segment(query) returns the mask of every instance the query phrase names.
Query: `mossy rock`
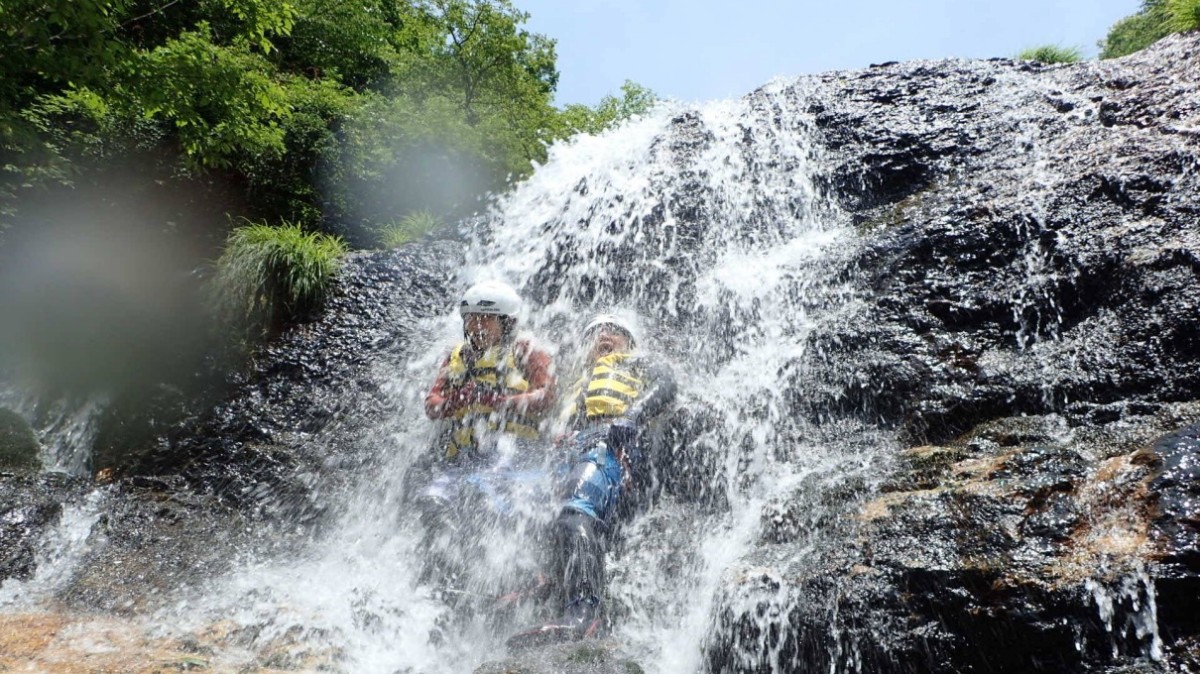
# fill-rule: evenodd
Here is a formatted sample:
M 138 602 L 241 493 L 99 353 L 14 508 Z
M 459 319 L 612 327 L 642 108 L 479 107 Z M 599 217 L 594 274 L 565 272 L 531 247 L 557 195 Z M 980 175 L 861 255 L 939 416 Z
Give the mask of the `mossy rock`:
M 640 665 L 626 657 L 616 642 L 609 640 L 588 640 L 550 645 L 520 651 L 504 661 L 487 663 L 476 669 L 474 674 L 644 674 L 644 670 Z
M 42 467 L 39 455 L 40 445 L 32 428 L 21 416 L 9 409 L 0 408 L 0 468 L 38 470 Z

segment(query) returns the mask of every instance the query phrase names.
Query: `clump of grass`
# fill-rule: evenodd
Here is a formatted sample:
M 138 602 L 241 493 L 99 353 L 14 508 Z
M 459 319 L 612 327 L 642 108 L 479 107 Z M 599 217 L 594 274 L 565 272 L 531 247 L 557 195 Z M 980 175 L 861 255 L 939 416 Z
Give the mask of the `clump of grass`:
M 249 224 L 236 228 L 229 236 L 222 254 L 216 263 L 216 272 L 211 288 L 218 312 L 224 319 L 248 332 L 260 331 L 268 333 L 276 331 L 285 325 L 303 319 L 322 307 L 347 248 L 340 238 L 316 232 L 307 232 L 300 225 L 285 223 L 279 226 Z
M 386 249 L 394 248 L 416 239 L 442 226 L 441 218 L 426 210 L 411 212 L 399 221 L 382 226 L 378 230 L 379 242 L 380 246 Z
M 1074 63 L 1084 60 L 1081 49 L 1074 47 L 1065 47 L 1057 45 L 1044 45 L 1021 51 L 1016 57 L 1019 60 L 1036 61 L 1047 64 Z

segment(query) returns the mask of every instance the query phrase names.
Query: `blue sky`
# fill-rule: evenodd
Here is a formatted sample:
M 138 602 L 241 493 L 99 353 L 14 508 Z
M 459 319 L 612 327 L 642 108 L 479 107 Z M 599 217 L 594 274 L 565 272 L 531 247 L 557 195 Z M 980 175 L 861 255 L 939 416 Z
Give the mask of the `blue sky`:
M 834 0 L 825 2 L 772 0 L 513 0 L 516 6 L 532 15 L 527 28 L 557 39 L 561 77 L 556 102 L 596 104 L 603 95 L 616 92 L 625 78 L 639 82 L 664 97 L 693 101 L 744 95 L 775 77 L 866 67 L 871 63 L 929 58 L 1011 56 L 1022 49 L 1047 43 L 1081 47 L 1090 58 L 1096 56 L 1096 44 L 1114 22 L 1139 10 L 1140 0 Z

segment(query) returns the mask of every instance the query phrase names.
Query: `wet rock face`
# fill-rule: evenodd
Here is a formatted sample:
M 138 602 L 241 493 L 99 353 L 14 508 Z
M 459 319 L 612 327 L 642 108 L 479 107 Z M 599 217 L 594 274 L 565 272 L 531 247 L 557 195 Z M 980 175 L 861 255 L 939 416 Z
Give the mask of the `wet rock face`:
M 393 407 L 380 388 L 378 364 L 404 360 L 419 319 L 445 313 L 459 247 L 449 242 L 428 242 L 389 252 L 350 255 L 325 311 L 312 322 L 295 327 L 254 355 L 252 367 L 216 389 L 189 399 L 176 389 L 146 393 L 163 419 L 184 419 L 170 427 L 124 429 L 120 404 L 107 409 L 93 460 L 101 481 L 117 480 L 111 506 L 92 530 L 92 544 L 61 598 L 77 606 L 116 611 L 144 610 L 176 590 L 225 570 L 240 553 L 288 550 L 297 530 L 279 522 L 315 524 L 336 500 L 327 498 L 363 460 L 361 434 Z M 26 475 L 37 460 L 37 440 L 21 418 L 0 409 L 0 469 L 21 468 L 20 473 L 0 473 L 0 578 L 29 578 L 37 568 L 36 554 L 59 521 L 66 501 L 77 500 L 82 481 L 69 481 L 77 491 L 54 487 L 62 478 Z M 245 525 L 247 517 L 271 533 L 251 535 Z
M 461 256 L 460 246 L 447 242 L 427 242 L 388 252 L 352 254 L 346 262 L 336 290 L 317 320 L 290 330 L 255 356 L 252 370 L 238 375 L 224 401 L 171 431 L 157 445 L 121 473 L 134 476 L 180 476 L 189 489 L 216 494 L 223 502 L 270 515 L 303 520 L 314 518 L 324 509 L 321 494 L 334 486 L 347 470 L 366 458 L 356 453 L 360 434 L 392 409 L 381 389 L 380 372 L 371 369 L 379 363 L 401 362 L 408 353 L 416 324 L 421 319 L 446 313 L 455 263 Z
M 39 456 L 39 444 L 37 438 L 29 424 L 19 415 L 8 409 L 0 408 L 0 469 L 26 469 L 37 470 L 42 466 Z
M 1171 36 L 1154 48 L 1125 59 L 1057 68 L 1009 61 L 893 64 L 821 78 L 832 93 L 808 104 L 823 138 L 837 159 L 823 177 L 865 235 L 855 269 L 864 276 L 870 322 L 838 326 L 818 339 L 834 354 L 823 376 L 849 391 L 845 398 L 827 401 L 814 386 L 811 410 L 839 407 L 901 425 L 915 441 L 945 442 L 981 421 L 1017 413 L 1044 414 L 1077 400 L 1098 404 L 1135 400 L 1167 402 L 1200 398 L 1200 37 Z
M 1052 68 L 1008 61 L 891 64 L 821 78 L 831 94 L 797 98 L 810 112 L 835 160 L 821 178 L 862 232 L 862 247 L 846 276 L 860 280 L 866 321 L 851 317 L 814 337 L 816 358 L 795 411 L 814 416 L 834 411 L 895 426 L 910 443 L 879 495 L 846 505 L 841 523 L 826 527 L 829 543 L 813 554 L 790 517 L 766 518 L 762 544 L 722 599 L 708 652 L 709 672 L 833 671 L 848 672 L 1173 672 L 1195 667 L 1199 625 L 1194 608 L 1200 592 L 1200 445 L 1196 402 L 1200 394 L 1200 35 L 1182 35 L 1126 59 Z
M 619 644 L 611 641 L 588 640 L 539 648 L 511 656 L 503 661 L 488 663 L 475 670 L 475 674 L 506 674 L 517 672 L 524 674 L 643 674 L 642 667 L 622 653 Z
M 1157 509 L 1156 530 L 1164 538 L 1164 562 L 1191 570 L 1200 569 L 1200 424 L 1183 428 L 1160 439 L 1154 444 L 1153 453 L 1157 461 L 1158 471 L 1150 485 Z
M 1190 642 L 1200 625 L 1195 616 L 1196 574 L 1169 562 L 1179 556 L 1181 541 L 1163 521 L 1179 522 L 1159 506 L 1155 483 L 1170 479 L 1172 457 L 1184 451 L 1186 434 L 1169 435 L 1154 448 L 1154 438 L 1168 429 L 1200 419 L 1200 404 L 1165 405 L 1152 415 L 1128 415 L 1098 426 L 1072 416 L 1021 417 L 989 421 L 948 446 L 924 446 L 903 451 L 893 476 L 876 496 L 846 511 L 842 544 L 819 558 L 786 555 L 789 532 L 769 530 L 753 569 L 728 590 L 708 665 L 713 672 L 818 671 L 897 673 L 956 671 L 999 672 L 1082 672 L 1144 660 L 1148 671 L 1176 671 L 1193 657 Z

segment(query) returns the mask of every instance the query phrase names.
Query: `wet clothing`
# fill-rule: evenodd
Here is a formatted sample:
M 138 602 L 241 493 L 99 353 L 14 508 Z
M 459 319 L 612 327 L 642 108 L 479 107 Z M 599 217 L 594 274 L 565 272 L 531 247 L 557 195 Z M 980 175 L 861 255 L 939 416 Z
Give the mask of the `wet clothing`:
M 582 513 L 606 522 L 611 522 L 623 489 L 630 477 L 630 472 L 638 469 L 642 461 L 641 428 L 644 422 L 663 412 L 674 399 L 677 387 L 671 371 L 664 364 L 650 363 L 645 357 L 617 352 L 597 359 L 573 387 L 571 404 L 565 414 L 575 433 L 571 440 L 574 450 L 580 458 L 566 480 L 564 509 Z
M 479 454 L 482 437 L 488 433 L 504 432 L 528 440 L 537 440 L 540 436 L 538 426 L 544 413 L 555 401 L 555 380 L 550 356 L 527 340 L 518 340 L 479 351 L 465 341 L 458 344 L 445 359 L 425 402 L 426 412 L 431 418 L 448 420 L 444 457 L 455 460 L 463 453 Z
M 597 359 L 572 387 L 570 394 L 571 403 L 564 412 L 565 420 L 571 429 L 578 431 L 615 418 L 626 417 L 637 423 L 638 419 L 654 417 L 674 399 L 676 387 L 673 375 L 665 365 L 649 362 L 645 357 L 627 353 L 613 353 Z
M 563 581 L 563 619 L 575 620 L 580 615 L 594 617 L 602 614 L 601 596 L 605 587 L 604 552 L 603 536 L 615 522 L 619 504 L 633 472 L 644 469 L 641 429 L 646 422 L 665 411 L 675 398 L 677 386 L 670 369 L 662 364 L 652 363 L 642 356 L 619 353 L 597 359 L 572 390 L 572 404 L 565 413 L 576 432 L 571 439 L 573 452 L 579 457 L 562 485 L 562 509 L 556 524 L 555 575 Z
M 587 515 L 601 522 L 608 522 L 614 513 L 624 485 L 627 472 L 617 453 L 610 450 L 607 440 L 607 427 L 576 436 L 573 447 L 583 453 L 564 481 L 562 492 L 565 499 L 562 509 Z

